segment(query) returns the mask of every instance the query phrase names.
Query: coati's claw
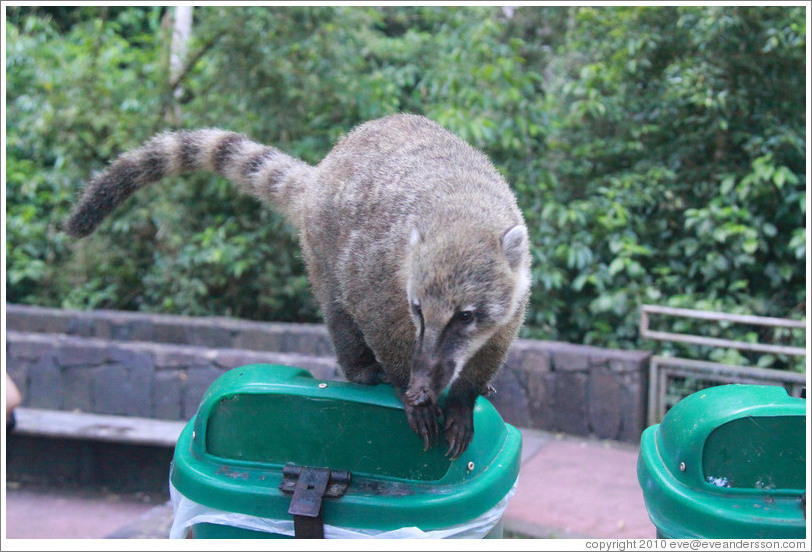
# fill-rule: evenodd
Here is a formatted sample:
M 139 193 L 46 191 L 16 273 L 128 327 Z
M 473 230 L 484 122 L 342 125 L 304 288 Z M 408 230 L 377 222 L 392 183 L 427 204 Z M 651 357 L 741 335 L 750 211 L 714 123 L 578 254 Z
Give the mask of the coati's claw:
M 433 404 L 429 404 L 418 406 L 414 406 L 406 403 L 405 407 L 407 418 L 411 428 L 424 441 L 424 451 L 428 451 L 439 431 L 436 412 L 436 408 Z
M 446 413 L 446 420 L 444 428 L 444 432 L 445 438 L 449 445 L 446 455 L 452 460 L 456 459 L 466 450 L 472 439 L 474 434 L 472 411 L 463 409 L 455 410 Z

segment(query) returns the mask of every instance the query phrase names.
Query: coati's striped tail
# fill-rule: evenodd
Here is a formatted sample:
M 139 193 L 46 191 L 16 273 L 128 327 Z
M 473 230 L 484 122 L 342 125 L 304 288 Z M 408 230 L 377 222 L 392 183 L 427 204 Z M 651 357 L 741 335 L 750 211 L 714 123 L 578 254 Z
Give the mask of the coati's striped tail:
M 272 147 L 255 143 L 243 135 L 217 129 L 204 129 L 191 131 L 167 132 L 154 137 L 139 148 L 123 154 L 114 161 L 107 170 L 97 175 L 89 182 L 64 227 L 68 234 L 75 237 L 87 237 L 120 204 L 140 188 L 164 178 L 192 172 L 205 171 L 221 174 L 237 184 L 242 192 L 253 196 L 286 215 L 296 225 L 298 221 L 297 199 L 302 192 L 300 188 L 309 180 L 307 173 L 312 170 L 311 166 Z

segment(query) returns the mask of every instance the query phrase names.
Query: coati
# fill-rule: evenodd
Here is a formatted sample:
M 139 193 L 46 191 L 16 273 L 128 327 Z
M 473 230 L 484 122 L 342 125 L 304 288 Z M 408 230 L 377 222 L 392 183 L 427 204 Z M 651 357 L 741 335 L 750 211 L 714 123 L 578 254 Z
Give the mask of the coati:
M 120 155 L 107 169 L 90 180 L 66 223 L 66 231 L 75 238 L 89 235 L 114 208 L 141 187 L 167 177 L 195 171 L 210 171 L 227 177 L 245 192 L 284 214 L 297 229 L 308 275 L 344 374 L 349 381 L 366 384 L 390 382 L 403 403 L 409 424 L 429 448 L 440 432 L 438 417 L 442 418 L 448 456 L 455 460 L 468 447 L 473 435 L 473 407 L 476 396 L 486 393 L 523 321 L 530 288 L 529 235 L 512 190 L 485 156 L 433 121 L 421 116 L 401 114 L 365 122 L 346 135 L 316 167 L 271 147 L 257 144 L 241 134 L 215 129 L 169 132 L 155 136 L 140 148 Z M 448 387 L 442 410 L 438 397 Z

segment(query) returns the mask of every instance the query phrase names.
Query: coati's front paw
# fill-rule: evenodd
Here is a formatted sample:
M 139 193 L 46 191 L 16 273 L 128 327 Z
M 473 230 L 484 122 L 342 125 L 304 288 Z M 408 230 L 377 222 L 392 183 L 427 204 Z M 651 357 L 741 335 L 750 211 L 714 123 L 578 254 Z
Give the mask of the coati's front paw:
M 438 433 L 439 429 L 437 419 L 439 414 L 439 410 L 433 402 L 429 401 L 419 405 L 413 405 L 408 402 L 404 403 L 405 410 L 410 427 L 424 441 L 424 452 L 430 448 Z
M 405 395 L 406 403 L 411 406 L 417 407 L 427 405 L 431 405 L 435 403 L 435 400 L 433 395 L 429 389 L 421 386 L 422 387 L 411 387 L 405 391 Z
M 473 411 L 472 407 L 456 406 L 446 408 L 444 431 L 445 438 L 449 445 L 446 455 L 453 460 L 457 458 L 466 450 L 472 439 L 474 434 Z

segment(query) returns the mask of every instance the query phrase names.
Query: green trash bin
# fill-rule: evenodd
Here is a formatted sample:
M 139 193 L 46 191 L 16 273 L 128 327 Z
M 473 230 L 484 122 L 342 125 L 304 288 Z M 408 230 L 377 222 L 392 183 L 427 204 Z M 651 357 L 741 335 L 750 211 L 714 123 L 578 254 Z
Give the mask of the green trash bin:
M 311 538 L 425 537 L 438 538 L 498 538 L 502 536 L 502 514 L 518 479 L 522 436 L 516 428 L 504 423 L 497 411 L 482 396 L 476 401 L 474 415 L 475 435 L 466 452 L 453 462 L 446 457 L 443 438 L 426 452 L 421 439 L 410 429 L 402 405 L 389 385 L 365 386 L 342 382 L 315 380 L 307 370 L 283 366 L 251 365 L 224 372 L 207 390 L 197 412 L 182 432 L 177 443 L 170 473 L 170 487 L 175 513 L 171 536 L 177 538 L 282 538 L 296 536 Z
M 637 467 L 638 478 L 650 518 L 660 538 L 716 538 L 739 539 L 782 538 L 802 539 L 806 537 L 805 501 L 806 481 L 806 399 L 790 397 L 783 387 L 755 385 L 725 385 L 702 390 L 684 398 L 671 408 L 660 423 L 643 431 Z

